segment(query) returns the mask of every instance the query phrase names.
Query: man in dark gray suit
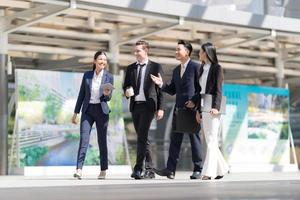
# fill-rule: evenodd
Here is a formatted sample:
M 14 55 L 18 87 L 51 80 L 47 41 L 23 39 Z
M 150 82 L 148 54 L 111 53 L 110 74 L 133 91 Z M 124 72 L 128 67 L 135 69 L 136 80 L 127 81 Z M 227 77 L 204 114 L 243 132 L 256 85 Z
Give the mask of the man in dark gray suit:
M 196 94 L 200 93 L 200 86 L 198 80 L 198 73 L 200 66 L 199 64 L 191 60 L 190 57 L 193 49 L 191 44 L 182 40 L 178 42 L 176 50 L 176 59 L 180 61 L 181 64 L 176 67 L 173 71 L 172 78 L 170 84 L 164 84 L 162 79 L 159 73 L 159 77 L 152 75 L 151 77 L 154 82 L 165 92 L 171 95 L 176 95 L 176 99 L 175 110 L 173 117 L 173 126 L 176 122 L 176 110 L 184 108 L 186 103 Z M 178 161 L 179 155 L 184 133 L 172 132 L 171 135 L 171 140 L 169 150 L 169 155 L 166 168 L 162 170 L 155 169 L 156 174 L 162 176 L 166 176 L 171 179 L 174 179 L 175 175 L 176 167 Z M 193 173 L 190 177 L 192 179 L 197 179 L 201 178 L 201 171 L 202 169 L 201 164 L 202 160 L 201 155 L 201 145 L 200 141 L 199 130 L 194 134 L 189 134 L 191 144 L 192 154 L 192 159 L 194 164 L 194 168 Z

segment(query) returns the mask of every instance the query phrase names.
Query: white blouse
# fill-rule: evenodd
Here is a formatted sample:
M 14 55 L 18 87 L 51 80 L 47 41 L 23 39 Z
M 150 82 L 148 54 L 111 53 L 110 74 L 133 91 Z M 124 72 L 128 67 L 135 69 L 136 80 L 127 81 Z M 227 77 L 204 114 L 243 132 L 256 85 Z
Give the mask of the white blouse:
M 100 103 L 100 88 L 102 80 L 102 78 L 104 70 L 100 70 L 102 71 L 97 75 L 95 71 L 93 77 L 92 81 L 91 94 L 90 102 L 88 102 L 92 104 L 96 104 Z
M 205 94 L 206 87 L 208 75 L 211 65 L 211 63 L 207 63 L 205 64 L 204 64 L 203 68 L 203 72 L 199 80 L 199 83 L 201 87 L 201 92 L 199 93 L 204 94 Z

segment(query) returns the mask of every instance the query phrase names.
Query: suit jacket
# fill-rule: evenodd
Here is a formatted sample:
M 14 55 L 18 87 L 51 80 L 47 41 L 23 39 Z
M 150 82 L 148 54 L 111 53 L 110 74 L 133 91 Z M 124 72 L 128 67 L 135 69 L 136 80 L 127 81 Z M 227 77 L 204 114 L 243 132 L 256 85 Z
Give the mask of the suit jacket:
M 183 78 L 180 77 L 181 65 L 178 65 L 173 71 L 172 78 L 170 84 L 165 84 L 162 86 L 162 90 L 167 93 L 171 95 L 175 95 L 176 93 L 176 102 L 175 107 L 180 108 L 184 108 L 187 101 L 191 99 L 194 95 L 199 93 L 200 91 L 200 87 L 198 79 L 198 74 L 200 66 L 199 64 L 191 60 L 190 60 L 182 77 Z
M 80 111 L 81 106 L 82 108 L 82 113 L 85 113 L 88 107 L 91 96 L 92 78 L 93 80 L 94 71 L 88 71 L 84 73 L 80 89 L 75 108 L 74 112 L 77 113 L 81 112 Z M 109 114 L 110 110 L 108 106 L 107 101 L 111 100 L 112 93 L 108 96 L 104 96 L 103 93 L 102 89 L 100 89 L 100 103 L 104 114 Z M 109 71 L 104 70 L 101 84 L 109 83 L 113 84 L 113 75 L 108 72 Z
M 222 90 L 223 76 L 223 72 L 222 67 L 218 64 L 211 64 L 208 74 L 206 86 L 206 88 L 201 88 L 205 90 L 205 94 L 211 94 L 212 96 L 212 108 L 214 108 L 218 110 L 220 110 L 221 103 L 222 97 Z M 196 102 L 198 108 L 200 109 L 200 104 L 201 96 L 199 93 L 196 98 L 194 98 Z M 198 80 L 199 80 L 203 73 L 203 69 L 204 65 L 201 65 L 199 72 Z
M 154 112 L 158 110 L 162 110 L 164 109 L 163 100 L 163 95 L 160 88 L 156 85 L 155 85 L 150 76 L 150 74 L 152 74 L 158 77 L 158 73 L 163 74 L 163 73 L 161 65 L 155 62 L 149 60 L 147 65 L 146 68 L 144 80 L 144 92 L 147 106 Z M 127 67 L 127 68 L 123 86 L 124 93 L 129 86 L 133 87 L 134 91 L 136 91 L 137 83 L 138 66 L 137 66 L 136 62 L 131 64 Z M 132 112 L 134 107 L 135 95 L 131 97 L 130 98 L 130 112 Z

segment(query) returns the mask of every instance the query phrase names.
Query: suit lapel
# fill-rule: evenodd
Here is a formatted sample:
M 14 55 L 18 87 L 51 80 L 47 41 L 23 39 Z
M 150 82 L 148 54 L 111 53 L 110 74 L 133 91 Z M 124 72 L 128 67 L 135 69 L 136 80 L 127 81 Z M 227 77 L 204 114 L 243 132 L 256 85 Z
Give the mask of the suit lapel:
M 137 68 L 138 68 L 136 64 L 134 64 L 133 68 L 133 72 L 134 78 L 133 76 L 135 87 L 137 86 Z
M 181 78 L 180 76 L 181 68 L 181 64 L 180 66 L 179 75 L 180 79 L 182 79 L 186 76 L 187 72 L 189 69 L 190 63 L 191 65 L 191 60 L 189 60 L 189 61 L 182 76 Z
M 89 74 L 88 78 L 87 79 L 88 85 L 90 90 L 89 90 L 91 94 L 92 88 L 92 81 L 94 73 L 94 71 L 91 71 Z
M 149 60 L 147 65 L 144 67 L 146 67 L 145 71 L 144 80 L 144 92 L 147 87 L 148 79 L 151 66 L 151 61 Z

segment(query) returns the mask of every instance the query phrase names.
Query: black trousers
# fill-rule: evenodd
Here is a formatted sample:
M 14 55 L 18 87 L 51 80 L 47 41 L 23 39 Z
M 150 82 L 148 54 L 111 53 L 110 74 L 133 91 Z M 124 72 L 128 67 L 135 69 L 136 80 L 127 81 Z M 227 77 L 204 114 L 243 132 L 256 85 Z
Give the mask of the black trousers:
M 170 171 L 175 172 L 179 157 L 181 146 L 185 133 L 180 133 L 172 131 L 171 136 L 171 138 L 169 150 L 169 155 L 167 163 L 167 167 Z M 201 146 L 200 135 L 198 131 L 197 133 L 193 134 L 186 134 L 189 136 L 191 145 L 192 156 L 192 160 L 194 164 L 194 170 L 192 171 L 197 171 L 201 172 L 202 170 L 202 165 Z M 176 122 L 176 116 L 177 115 L 173 114 L 173 122 L 172 120 L 173 126 L 174 126 Z
M 100 162 L 101 170 L 105 170 L 108 169 L 108 161 L 107 138 L 107 130 L 109 119 L 109 115 L 103 113 L 102 108 L 100 104 L 89 104 L 87 111 L 84 113 L 82 113 L 80 127 L 80 140 L 77 159 L 77 169 L 82 169 L 86 154 L 89 145 L 90 133 L 94 122 L 96 123 L 97 133 L 98 145 L 100 153 Z
M 134 125 L 137 135 L 137 152 L 136 163 L 134 167 L 135 172 L 136 171 L 143 171 L 143 167 L 144 161 L 145 160 L 146 165 L 146 169 L 150 169 L 153 167 L 152 160 L 151 156 L 150 143 L 148 139 L 148 134 L 151 123 L 154 117 L 154 112 L 149 109 L 146 103 L 135 103 L 134 107 L 133 108 L 132 116 Z

